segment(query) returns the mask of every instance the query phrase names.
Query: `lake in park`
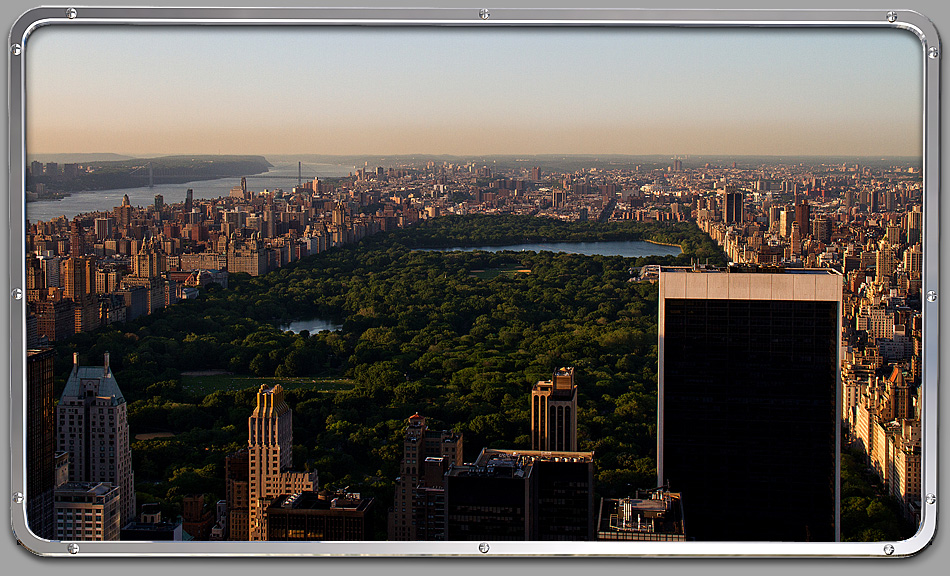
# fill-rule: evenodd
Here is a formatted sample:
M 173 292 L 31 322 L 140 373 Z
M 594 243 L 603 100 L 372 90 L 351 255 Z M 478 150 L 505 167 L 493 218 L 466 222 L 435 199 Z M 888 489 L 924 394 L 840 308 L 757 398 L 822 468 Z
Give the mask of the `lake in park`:
M 597 242 L 549 242 L 514 244 L 497 246 L 430 248 L 422 249 L 426 251 L 485 251 L 489 252 L 512 251 L 549 251 L 588 255 L 620 256 L 629 258 L 653 256 L 677 256 L 683 252 L 678 246 L 670 246 L 641 241 L 599 241 Z
M 297 334 L 304 330 L 308 331 L 311 335 L 323 331 L 338 331 L 342 329 L 342 325 L 337 323 L 317 318 L 314 319 L 300 320 L 278 326 L 281 331 L 291 331 Z

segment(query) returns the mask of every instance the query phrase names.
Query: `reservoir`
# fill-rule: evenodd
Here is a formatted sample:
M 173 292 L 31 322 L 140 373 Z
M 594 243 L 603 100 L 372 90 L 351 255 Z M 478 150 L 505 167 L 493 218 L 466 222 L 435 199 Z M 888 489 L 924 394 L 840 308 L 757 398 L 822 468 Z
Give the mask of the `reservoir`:
M 431 248 L 420 249 L 426 251 L 484 251 L 489 252 L 512 251 L 548 251 L 587 255 L 621 256 L 629 258 L 655 256 L 677 256 L 683 252 L 678 246 L 670 246 L 641 241 L 623 240 L 621 241 L 574 242 L 549 242 L 514 244 L 495 246 Z

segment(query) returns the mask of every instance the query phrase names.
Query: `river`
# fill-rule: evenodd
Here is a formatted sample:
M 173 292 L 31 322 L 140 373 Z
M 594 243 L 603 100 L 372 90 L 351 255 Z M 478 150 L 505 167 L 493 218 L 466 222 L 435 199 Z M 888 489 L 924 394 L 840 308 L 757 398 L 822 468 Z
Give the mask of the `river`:
M 544 251 L 561 252 L 586 255 L 624 256 L 628 258 L 654 256 L 677 256 L 683 252 L 678 246 L 670 246 L 641 241 L 624 240 L 625 241 L 571 242 L 549 242 L 514 244 L 498 246 L 432 248 L 421 249 L 427 251 L 474 251 L 478 250 L 490 252 L 509 251 Z
M 240 176 L 178 184 L 161 184 L 150 188 L 146 187 L 79 192 L 74 192 L 60 200 L 44 200 L 26 203 L 27 218 L 30 222 L 47 221 L 60 216 L 71 218 L 79 214 L 98 211 L 108 211 L 122 203 L 123 196 L 127 194 L 133 206 L 144 206 L 153 204 L 155 195 L 162 194 L 165 204 L 179 203 L 184 201 L 187 189 L 192 188 L 194 199 L 210 199 L 228 196 L 232 188 L 240 185 Z M 288 192 L 297 184 L 298 165 L 296 161 L 267 158 L 274 165 L 266 174 L 246 176 L 248 189 L 256 192 L 280 188 Z M 355 171 L 352 165 L 327 164 L 303 162 L 301 167 L 302 181 L 311 181 L 316 177 L 324 178 L 346 176 Z

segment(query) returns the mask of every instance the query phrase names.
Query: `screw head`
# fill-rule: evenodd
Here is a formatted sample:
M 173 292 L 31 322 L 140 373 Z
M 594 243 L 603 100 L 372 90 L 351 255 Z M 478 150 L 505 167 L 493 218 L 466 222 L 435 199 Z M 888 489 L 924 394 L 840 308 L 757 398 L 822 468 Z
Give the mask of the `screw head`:
M 933 493 L 928 493 L 926 497 L 926 502 L 931 505 L 935 504 L 936 502 L 936 495 Z
M 938 58 L 939 54 L 939 51 L 937 47 L 932 47 L 928 50 L 928 54 L 929 58 L 934 59 Z
M 483 542 L 478 545 L 478 550 L 483 554 L 488 552 L 490 547 L 488 543 L 484 542 Z
M 20 288 L 15 288 L 11 291 L 11 295 L 14 300 L 21 300 L 22 298 L 22 289 Z
M 20 44 L 13 44 L 11 47 L 11 51 L 12 55 L 17 56 L 21 54 L 22 48 Z
M 67 8 L 65 12 L 68 19 L 75 19 L 77 16 L 77 10 L 74 8 Z
M 933 290 L 929 290 L 927 294 L 927 298 L 928 302 L 935 302 L 937 299 L 937 292 Z
M 67 551 L 71 554 L 78 554 L 79 550 L 79 545 L 75 543 L 70 543 L 67 547 Z
M 23 493 L 19 492 L 15 492 L 13 495 L 13 502 L 17 504 L 21 504 L 24 500 L 24 496 Z
M 479 17 L 484 20 L 486 20 L 490 18 L 490 13 L 488 9 L 483 8 L 479 10 Z
M 887 12 L 886 17 L 887 21 L 891 23 L 895 22 L 898 18 L 898 14 L 894 11 L 889 11 L 891 12 Z
M 895 549 L 893 545 L 889 544 L 888 544 L 884 546 L 884 553 L 887 555 L 891 555 L 894 553 Z

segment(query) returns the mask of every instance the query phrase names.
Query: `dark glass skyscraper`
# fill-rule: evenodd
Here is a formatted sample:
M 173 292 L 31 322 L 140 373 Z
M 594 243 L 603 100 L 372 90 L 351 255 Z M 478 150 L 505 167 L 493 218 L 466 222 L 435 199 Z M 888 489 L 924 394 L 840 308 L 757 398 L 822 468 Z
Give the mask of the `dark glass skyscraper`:
M 38 350 L 29 350 L 27 354 L 26 468 L 27 480 L 27 519 L 31 529 L 37 536 L 47 539 L 54 538 L 53 508 L 54 504 L 54 454 L 56 443 L 56 428 L 54 416 L 54 398 L 53 394 L 54 380 L 54 352 L 52 348 Z
M 788 270 L 773 273 L 727 270 L 663 269 L 660 280 L 658 480 L 682 494 L 689 534 L 699 540 L 786 541 L 835 541 L 838 533 L 839 363 L 841 276 L 832 270 Z

